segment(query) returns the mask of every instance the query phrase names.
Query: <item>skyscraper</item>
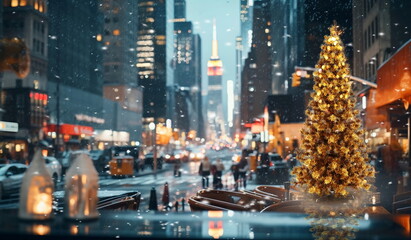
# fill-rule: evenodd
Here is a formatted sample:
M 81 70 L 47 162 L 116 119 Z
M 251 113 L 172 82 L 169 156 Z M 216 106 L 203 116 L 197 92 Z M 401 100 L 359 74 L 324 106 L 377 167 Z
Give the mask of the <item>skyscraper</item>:
M 201 88 L 201 73 L 201 61 L 200 57 L 201 45 L 200 38 L 193 33 L 193 27 L 191 21 L 185 21 L 186 17 L 185 8 L 185 0 L 175 1 L 174 17 L 174 55 L 173 60 L 174 74 L 175 108 L 176 110 L 174 114 L 177 128 L 186 131 L 195 130 L 198 136 L 199 132 L 203 132 L 202 127 Z M 188 109 L 183 110 L 182 107 L 187 107 Z M 186 114 L 182 114 L 182 112 L 186 112 Z
M 221 135 L 224 130 L 224 123 L 223 106 L 222 102 L 223 96 L 222 82 L 223 68 L 222 70 L 223 65 L 218 55 L 218 44 L 216 30 L 216 25 L 214 21 L 213 28 L 212 53 L 207 65 L 208 69 L 208 92 L 207 117 L 209 126 L 210 134 L 206 134 L 214 138 L 221 136 Z
M 100 95 L 102 94 L 102 52 L 101 46 L 97 35 L 102 33 L 102 24 L 103 18 L 98 8 L 99 3 L 82 1 L 61 0 L 61 1 L 48 1 L 49 15 L 49 33 L 50 37 L 48 46 L 49 60 L 54 63 L 48 70 L 48 77 L 50 82 L 59 82 L 62 84 Z
M 97 35 L 97 40 L 102 42 L 103 46 L 103 63 L 104 69 L 103 73 L 104 81 L 104 85 L 116 84 L 114 85 L 124 84 L 135 87 L 137 86 L 137 68 L 135 65 L 136 55 L 137 23 L 137 1 L 131 0 L 103 0 L 100 9 L 104 16 L 104 33 Z
M 175 85 L 179 85 L 181 87 L 190 87 L 194 86 L 195 82 L 195 78 L 194 73 L 195 68 L 193 60 L 193 51 L 194 53 L 193 45 L 193 41 L 192 22 L 174 22 L 174 44 L 175 48 L 174 57 L 174 66 L 175 68 L 174 73 L 174 77 Z
M 252 36 L 253 14 L 253 4 L 254 0 L 241 0 L 240 7 L 240 19 L 241 35 L 242 57 L 243 55 L 242 63 L 243 63 L 250 49 L 252 41 Z
M 182 22 L 186 21 L 186 0 L 174 0 L 174 22 Z
M 97 40 L 102 42 L 103 56 L 103 77 L 104 81 L 103 92 L 104 97 L 111 100 L 119 103 L 124 111 L 131 111 L 142 115 L 142 103 L 143 101 L 142 90 L 137 84 L 137 68 L 135 64 L 137 58 L 136 54 L 137 46 L 136 42 L 137 36 L 137 1 L 131 0 L 103 0 L 100 9 L 104 16 L 104 29 L 103 34 L 97 35 Z M 135 129 L 129 128 L 120 130 L 127 130 L 131 135 L 132 139 L 138 138 L 137 134 L 139 134 L 141 129 Z M 141 126 L 141 118 L 134 120 Z M 113 125 L 113 129 L 117 130 Z
M 272 94 L 284 94 L 291 93 L 290 91 L 295 90 L 290 88 L 291 86 L 290 76 L 294 71 L 294 67 L 302 63 L 299 61 L 303 54 L 304 46 L 304 37 L 303 33 L 304 11 L 303 4 L 304 0 L 292 0 L 288 1 L 273 1 L 271 6 L 272 12 L 271 20 L 272 24 L 269 29 L 271 36 L 273 54 L 272 58 L 273 66 L 273 75 Z
M 155 122 L 165 122 L 166 114 L 166 4 L 164 0 L 153 1 L 149 0 L 142 0 L 138 2 L 138 27 L 137 50 L 137 58 L 138 78 L 139 84 L 143 89 L 143 119 L 144 123 Z
M 31 61 L 29 74 L 25 77 L 19 77 L 14 73 L 10 71 L 3 72 L 2 87 L 2 96 L 1 101 L 4 108 L 2 120 L 18 125 L 18 131 L 6 132 L 0 131 L 0 140 L 5 147 L 11 154 L 12 159 L 23 161 L 29 159 L 34 150 L 34 143 L 42 139 L 42 129 L 46 123 L 47 110 L 48 106 L 48 96 L 46 92 L 46 88 L 48 79 L 47 74 L 48 56 L 47 52 L 48 36 L 47 2 L 43 0 L 29 1 L 19 1 L 3 0 L 1 4 L 3 5 L 3 37 L 8 38 L 19 38 L 23 40 L 29 51 Z M 22 54 L 20 51 L 14 54 Z
M 192 98 L 195 116 L 192 121 L 193 125 L 197 127 L 197 136 L 201 138 L 205 138 L 205 122 L 204 124 L 206 113 L 206 109 L 203 105 L 202 88 L 202 54 L 201 56 L 202 45 L 201 38 L 199 34 L 194 34 L 193 45 L 193 64 L 195 67 L 194 76 L 195 74 L 195 83 L 192 89 Z
M 245 61 L 242 74 L 241 93 L 241 124 L 253 122 L 255 118 L 259 118 L 262 116 L 264 108 L 264 104 L 267 98 L 271 94 L 272 78 L 272 46 L 270 33 L 271 23 L 271 15 L 270 0 L 260 0 L 254 2 L 253 23 L 253 39 L 250 51 Z
M 341 37 L 343 42 L 346 46 L 345 51 L 349 64 L 353 63 L 352 62 L 352 7 L 351 0 L 312 0 L 308 1 L 304 1 L 304 6 L 298 9 L 304 9 L 304 27 L 303 29 L 304 33 L 298 33 L 305 37 L 304 49 L 305 49 L 302 61 L 303 66 L 307 66 L 314 67 L 319 58 L 320 51 L 320 47 L 323 42 L 324 35 L 328 34 L 329 32 L 328 28 L 335 22 L 340 26 L 344 33 Z
M 353 0 L 353 15 L 357 17 L 353 21 L 353 38 L 354 56 L 353 75 L 373 81 L 375 80 L 378 67 L 411 38 L 410 27 L 411 29 L 411 20 L 410 16 L 411 6 L 411 1 L 383 1 L 379 0 L 373 1 L 365 1 Z
M 23 39 L 30 50 L 30 54 L 31 62 L 29 75 L 23 79 L 16 80 L 16 74 L 9 72 L 5 72 L 3 78 L 3 88 L 13 88 L 17 86 L 46 90 L 47 82 L 47 77 L 48 51 L 47 46 L 49 42 L 48 35 L 48 31 L 49 27 L 47 17 L 47 10 L 48 12 L 46 1 L 18 1 L 4 0 L 3 3 L 3 36 L 10 38 L 17 37 Z

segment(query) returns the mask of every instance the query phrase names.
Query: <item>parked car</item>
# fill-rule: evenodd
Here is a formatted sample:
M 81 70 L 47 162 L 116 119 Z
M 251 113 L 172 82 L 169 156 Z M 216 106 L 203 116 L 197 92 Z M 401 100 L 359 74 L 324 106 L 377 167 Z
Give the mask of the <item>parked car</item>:
M 257 184 L 282 184 L 287 181 L 289 181 L 290 176 L 289 173 L 289 167 L 287 161 L 282 158 L 279 154 L 275 153 L 262 153 L 259 157 L 258 161 L 258 165 L 256 169 L 256 178 Z
M 147 165 L 153 169 L 154 169 L 153 153 L 150 152 L 145 155 L 144 160 L 145 165 Z M 163 161 L 164 161 L 163 156 L 157 156 L 157 169 L 162 169 Z
M 2 199 L 6 196 L 10 196 L 12 194 L 18 193 L 21 185 L 23 176 L 28 167 L 26 165 L 18 163 L 15 163 L 11 164 L 1 164 L 0 167 L 0 199 Z
M 58 182 L 60 182 L 62 175 L 62 166 L 58 160 L 55 157 L 47 156 L 45 157 L 44 157 L 46 165 L 47 170 L 52 178 L 55 186 L 56 186 Z

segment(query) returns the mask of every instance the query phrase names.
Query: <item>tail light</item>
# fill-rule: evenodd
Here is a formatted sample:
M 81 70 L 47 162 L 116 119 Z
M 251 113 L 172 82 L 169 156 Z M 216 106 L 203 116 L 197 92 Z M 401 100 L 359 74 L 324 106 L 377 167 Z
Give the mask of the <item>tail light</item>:
M 270 165 L 270 167 L 274 166 L 274 163 L 270 161 L 269 167 Z

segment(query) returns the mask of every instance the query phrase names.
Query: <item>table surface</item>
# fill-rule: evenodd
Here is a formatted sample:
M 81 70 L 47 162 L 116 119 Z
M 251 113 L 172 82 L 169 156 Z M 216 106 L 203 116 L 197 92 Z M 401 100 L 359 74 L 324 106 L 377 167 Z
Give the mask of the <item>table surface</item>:
M 324 225 L 334 223 L 344 227 L 335 229 L 340 234 L 353 233 L 357 239 L 410 239 L 409 228 L 403 227 L 410 223 L 410 215 L 395 216 L 385 213 L 384 209 L 376 207 L 369 212 L 376 214 L 354 216 L 346 218 L 336 218 L 328 216 L 324 217 L 293 213 L 267 213 L 207 211 L 199 212 L 161 212 L 121 211 L 100 211 L 100 216 L 97 220 L 86 222 L 75 222 L 64 219 L 63 214 L 56 214 L 52 220 L 41 222 L 30 222 L 19 220 L 15 209 L 0 210 L 0 239 L 6 239 L 27 238 L 36 239 L 41 237 L 51 239 L 135 239 L 139 238 L 162 239 L 186 238 L 193 239 L 210 239 L 219 237 L 225 239 L 313 239 L 314 234 L 319 234 L 325 229 L 319 226 L 320 221 Z M 399 222 L 398 217 L 402 217 Z
M 136 191 L 132 192 L 132 191 L 112 190 L 98 190 L 97 195 L 99 199 L 104 199 L 104 198 L 120 196 L 125 195 L 129 195 L 137 193 Z M 64 191 L 57 191 L 53 193 L 53 196 L 56 198 L 64 198 Z

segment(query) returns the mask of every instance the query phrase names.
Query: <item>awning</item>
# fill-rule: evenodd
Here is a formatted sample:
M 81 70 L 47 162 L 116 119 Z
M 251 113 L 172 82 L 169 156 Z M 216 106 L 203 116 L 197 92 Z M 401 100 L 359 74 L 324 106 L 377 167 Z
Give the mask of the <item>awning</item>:
M 381 127 L 390 128 L 390 120 L 386 108 L 398 101 L 402 101 L 404 104 L 404 109 L 408 109 L 409 102 L 411 102 L 411 40 L 404 45 L 387 61 L 377 70 L 377 88 L 369 91 L 367 100 L 366 121 L 367 129 L 373 129 Z
M 378 85 L 374 101 L 377 108 L 393 102 L 397 100 L 402 100 L 406 105 L 410 102 L 411 98 L 411 40 L 404 45 L 387 61 L 378 69 L 377 74 L 377 83 Z

